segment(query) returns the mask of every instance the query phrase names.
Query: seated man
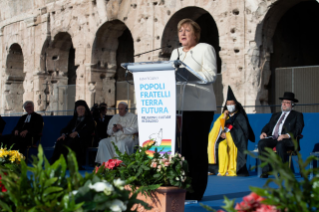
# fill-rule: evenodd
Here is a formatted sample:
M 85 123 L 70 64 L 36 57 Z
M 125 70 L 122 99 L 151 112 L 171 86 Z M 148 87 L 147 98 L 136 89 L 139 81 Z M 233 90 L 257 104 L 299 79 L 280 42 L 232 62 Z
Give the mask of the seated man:
M 295 104 L 298 100 L 295 97 L 294 93 L 290 92 L 285 92 L 283 97 L 278 99 L 282 100 L 281 108 L 282 112 L 274 113 L 271 118 L 269 122 L 264 127 L 260 136 L 260 140 L 258 144 L 258 150 L 260 154 L 267 156 L 267 152 L 265 150 L 266 147 L 272 148 L 276 147 L 277 153 L 283 162 L 287 162 L 288 156 L 286 151 L 294 149 L 294 145 L 291 138 L 289 134 L 290 132 L 298 141 L 298 150 L 300 150 L 299 141 L 297 137 L 301 135 L 304 125 L 303 114 L 299 112 L 292 110 Z M 262 173 L 261 178 L 267 178 L 270 170 L 269 165 L 262 167 Z
M 209 134 L 208 147 L 209 171 L 217 174 L 217 168 L 218 170 L 218 176 L 249 176 L 246 164 L 245 150 L 247 150 L 248 140 L 255 142 L 255 137 L 250 125 L 245 111 L 240 103 L 236 99 L 230 87 L 228 87 L 228 91 L 226 104 L 220 117 L 216 120 L 212 129 Z
M 112 116 L 106 115 L 107 109 L 107 104 L 105 103 L 101 103 L 98 110 L 99 112 L 99 114 L 95 116 L 94 115 L 94 119 L 97 125 L 96 128 L 96 134 L 95 139 L 96 145 L 97 147 L 98 142 L 103 139 L 108 137 L 107 132 L 106 134 L 107 130 L 108 124 Z
M 107 130 L 107 134 L 111 136 L 100 141 L 96 158 L 96 162 L 101 164 L 116 156 L 117 156 L 114 148 L 112 144 L 113 142 L 123 154 L 125 152 L 129 154 L 133 153 L 136 144 L 133 139 L 133 134 L 137 133 L 138 129 L 137 122 L 137 116 L 134 114 L 128 112 L 128 105 L 124 102 L 119 102 L 118 109 L 119 113 L 113 116 L 109 122 Z
M 12 149 L 15 150 L 19 150 L 22 154 L 26 150 L 27 146 L 32 145 L 32 139 L 33 139 L 35 143 L 40 137 L 39 137 L 43 127 L 43 119 L 41 115 L 34 112 L 34 105 L 32 101 L 26 101 L 23 105 L 24 108 L 27 113 L 27 114 L 22 116 L 19 120 L 15 128 L 13 129 L 12 134 L 8 135 L 4 135 L 2 139 L 2 143 L 8 147 L 6 148 L 10 148 L 10 147 L 13 143 L 14 145 Z

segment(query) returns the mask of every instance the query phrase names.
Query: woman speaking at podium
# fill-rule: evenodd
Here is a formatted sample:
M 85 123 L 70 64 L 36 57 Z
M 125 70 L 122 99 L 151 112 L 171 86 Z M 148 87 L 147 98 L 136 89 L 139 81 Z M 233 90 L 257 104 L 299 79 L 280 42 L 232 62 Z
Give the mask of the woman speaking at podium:
M 205 85 L 193 84 L 187 84 L 185 89 L 183 105 L 181 103 L 180 98 L 179 87 L 177 87 L 177 110 L 183 110 L 182 139 L 182 154 L 189 163 L 190 175 L 192 182 L 193 193 L 187 193 L 186 199 L 191 200 L 198 200 L 202 199 L 204 193 L 207 185 L 208 159 L 207 153 L 208 137 L 211 123 L 213 120 L 214 112 L 216 109 L 216 101 L 212 83 L 215 81 L 217 72 L 216 58 L 216 54 L 213 46 L 203 43 L 199 43 L 201 30 L 199 25 L 191 19 L 184 19 L 179 22 L 177 27 L 178 31 L 179 42 L 181 43 L 182 47 L 175 49 L 172 53 L 170 60 L 181 60 L 208 81 L 210 83 Z

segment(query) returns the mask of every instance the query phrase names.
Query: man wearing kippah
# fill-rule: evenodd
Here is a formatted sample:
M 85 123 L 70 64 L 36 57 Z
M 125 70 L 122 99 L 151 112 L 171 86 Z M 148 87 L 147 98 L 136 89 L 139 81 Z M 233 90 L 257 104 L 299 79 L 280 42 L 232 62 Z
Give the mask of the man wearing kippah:
M 286 151 L 294 149 L 294 145 L 291 136 L 298 141 L 298 150 L 300 150 L 300 147 L 298 138 L 301 134 L 304 126 L 303 114 L 299 112 L 292 110 L 294 106 L 298 101 L 295 97 L 294 93 L 290 92 L 285 92 L 283 97 L 279 98 L 282 102 L 281 107 L 282 112 L 274 113 L 269 122 L 264 127 L 260 136 L 260 140 L 258 144 L 258 150 L 261 155 L 267 156 L 267 152 L 265 150 L 266 147 L 271 148 L 277 147 L 276 148 L 277 153 L 283 162 L 287 162 L 288 155 Z M 262 168 L 262 173 L 261 178 L 267 178 L 270 170 L 269 164 Z

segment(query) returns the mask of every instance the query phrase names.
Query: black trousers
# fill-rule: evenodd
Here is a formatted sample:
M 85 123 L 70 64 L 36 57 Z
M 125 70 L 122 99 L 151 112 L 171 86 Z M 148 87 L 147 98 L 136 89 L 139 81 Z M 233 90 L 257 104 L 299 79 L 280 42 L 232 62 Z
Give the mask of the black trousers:
M 68 147 L 73 151 L 75 152 L 77 160 L 79 166 L 83 165 L 84 159 L 83 148 L 82 150 L 80 139 L 76 137 L 74 138 L 68 137 L 64 139 L 66 140 L 61 140 L 57 141 L 55 147 L 51 160 L 51 164 L 52 164 L 57 160 L 59 159 L 61 154 L 63 155 L 66 160 L 67 160 L 67 156 L 69 152 L 67 148 L 65 147 Z
M 32 136 L 28 134 L 27 133 L 26 137 L 22 137 L 19 135 L 17 136 L 13 134 L 7 134 L 9 135 L 5 135 L 1 136 L 1 144 L 4 146 L 2 147 L 6 146 L 8 150 L 13 144 L 12 150 L 19 150 L 20 153 L 25 154 L 25 152 L 28 146 L 32 144 Z
M 287 162 L 288 158 L 287 150 L 292 150 L 294 147 L 294 145 L 291 139 L 286 139 L 279 141 L 277 141 L 277 139 L 268 138 L 270 139 L 264 139 L 260 140 L 258 144 L 258 148 L 259 154 L 261 154 L 265 156 L 267 156 L 268 153 L 265 150 L 266 147 L 271 148 L 272 148 L 276 147 L 276 151 L 277 153 L 284 163 Z M 268 165 L 267 165 L 262 168 L 262 173 L 266 173 L 270 171 L 271 171 L 271 167 Z
M 192 187 L 194 191 L 193 193 L 186 192 L 186 199 L 193 200 L 201 200 L 203 196 L 206 189 L 208 177 L 208 154 L 207 156 L 208 137 L 211 123 L 213 120 L 214 112 L 200 111 L 184 111 L 183 114 L 182 142 L 182 154 L 188 162 L 189 166 L 190 176 L 192 179 Z

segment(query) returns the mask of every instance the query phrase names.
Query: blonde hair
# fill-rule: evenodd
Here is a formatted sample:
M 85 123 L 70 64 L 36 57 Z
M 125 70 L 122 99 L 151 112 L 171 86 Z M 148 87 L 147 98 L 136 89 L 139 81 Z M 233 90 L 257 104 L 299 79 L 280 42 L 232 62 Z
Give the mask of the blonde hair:
M 187 24 L 187 25 L 191 26 L 196 37 L 196 42 L 198 43 L 200 39 L 201 31 L 201 29 L 199 25 L 194 21 L 190 19 L 183 19 L 180 21 L 179 22 L 177 26 L 177 30 L 179 33 L 179 31 L 183 25 Z

